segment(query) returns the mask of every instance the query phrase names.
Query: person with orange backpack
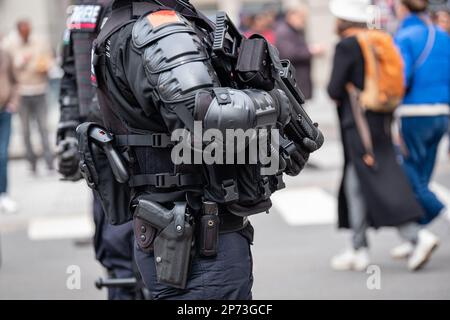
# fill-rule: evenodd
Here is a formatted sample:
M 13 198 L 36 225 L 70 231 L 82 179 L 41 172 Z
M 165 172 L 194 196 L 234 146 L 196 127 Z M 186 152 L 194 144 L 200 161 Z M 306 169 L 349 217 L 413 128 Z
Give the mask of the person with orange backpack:
M 404 94 L 403 83 L 403 62 L 393 40 L 388 34 L 378 30 L 370 30 L 366 27 L 371 20 L 369 14 L 370 0 L 331 0 L 330 10 L 337 19 L 337 32 L 341 39 L 336 48 L 333 70 L 328 89 L 329 96 L 337 102 L 345 160 L 344 172 L 339 197 L 339 227 L 353 230 L 352 248 L 333 258 L 331 262 L 332 269 L 343 270 L 365 271 L 370 264 L 369 247 L 367 232 L 368 228 L 396 227 L 399 231 L 400 236 L 414 248 L 413 252 L 408 262 L 408 268 L 412 271 L 418 270 L 425 265 L 438 245 L 438 240 L 433 234 L 421 228 L 417 221 L 425 214 L 415 197 L 407 178 L 399 163 L 392 140 L 391 127 L 394 111 L 401 102 Z

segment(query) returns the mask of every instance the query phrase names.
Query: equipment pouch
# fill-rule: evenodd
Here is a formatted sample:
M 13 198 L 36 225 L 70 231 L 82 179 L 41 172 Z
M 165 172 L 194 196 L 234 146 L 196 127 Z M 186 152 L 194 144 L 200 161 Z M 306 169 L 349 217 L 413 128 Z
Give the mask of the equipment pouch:
M 200 221 L 199 240 L 199 252 L 201 256 L 206 257 L 213 257 L 217 256 L 218 250 L 219 234 L 220 222 L 218 206 L 216 203 L 210 202 L 205 202 L 203 206 L 203 214 Z
M 272 77 L 271 68 L 270 57 L 266 40 L 262 38 L 251 38 L 249 39 L 243 39 L 240 50 L 236 69 L 242 83 L 247 87 L 256 88 L 267 91 L 271 91 L 274 89 L 275 85 L 274 81 Z

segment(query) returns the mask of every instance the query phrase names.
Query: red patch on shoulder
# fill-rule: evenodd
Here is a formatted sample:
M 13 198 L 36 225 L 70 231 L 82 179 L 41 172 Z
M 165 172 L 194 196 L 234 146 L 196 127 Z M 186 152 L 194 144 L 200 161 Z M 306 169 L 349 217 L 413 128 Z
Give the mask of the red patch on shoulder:
M 155 12 L 147 16 L 147 18 L 152 25 L 152 26 L 157 27 L 158 27 L 165 24 L 177 23 L 181 21 L 180 20 L 176 12 L 172 10 L 163 10 Z

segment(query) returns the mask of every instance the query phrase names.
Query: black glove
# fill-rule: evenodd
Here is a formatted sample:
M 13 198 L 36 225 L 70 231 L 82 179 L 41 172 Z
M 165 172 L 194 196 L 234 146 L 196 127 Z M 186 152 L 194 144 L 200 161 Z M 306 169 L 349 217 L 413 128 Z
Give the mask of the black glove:
M 296 176 L 300 174 L 306 166 L 309 159 L 311 153 L 317 150 L 317 146 L 315 142 L 307 138 L 305 138 L 302 145 L 295 143 L 296 149 L 290 156 L 289 159 L 286 159 L 286 166 L 285 173 L 290 176 Z
M 65 180 L 76 181 L 81 180 L 82 177 L 80 171 L 79 167 L 80 159 L 78 149 L 78 142 L 76 138 L 71 136 L 68 136 L 63 139 L 59 141 L 57 148 L 58 168 L 58 172 L 63 175 Z

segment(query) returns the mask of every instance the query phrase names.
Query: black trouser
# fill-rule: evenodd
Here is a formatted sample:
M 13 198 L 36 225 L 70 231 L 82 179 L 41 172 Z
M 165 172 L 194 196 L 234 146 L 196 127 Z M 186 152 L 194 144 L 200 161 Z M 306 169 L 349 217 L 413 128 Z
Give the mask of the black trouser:
M 141 249 L 136 246 L 135 257 L 142 277 L 154 300 L 252 300 L 253 272 L 253 264 L 249 240 L 238 232 L 220 235 L 218 255 L 216 258 L 204 258 L 196 257 L 193 261 L 187 288 L 183 290 L 172 288 L 157 282 L 155 262 L 154 255 L 145 253 Z
M 127 279 L 136 277 L 133 256 L 133 252 L 134 238 L 132 224 L 131 222 L 121 226 L 113 226 L 109 224 L 104 213 L 100 202 L 95 197 L 94 202 L 94 207 L 95 235 L 94 244 L 97 260 L 107 269 L 109 274 L 115 278 L 120 279 Z M 134 288 L 110 288 L 108 291 L 108 300 L 132 300 L 136 298 L 136 293 Z

